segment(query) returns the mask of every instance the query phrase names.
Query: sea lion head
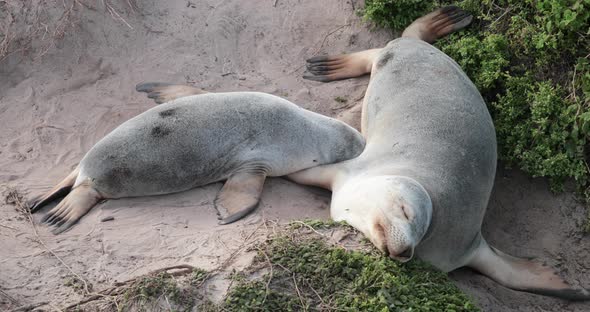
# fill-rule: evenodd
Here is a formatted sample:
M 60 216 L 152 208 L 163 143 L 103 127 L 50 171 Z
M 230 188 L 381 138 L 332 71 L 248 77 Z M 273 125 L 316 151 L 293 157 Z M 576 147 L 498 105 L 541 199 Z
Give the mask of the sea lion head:
M 413 256 L 415 247 L 419 244 L 429 228 L 432 216 L 432 204 L 429 196 L 425 189 L 416 181 L 410 178 L 399 176 L 377 176 L 365 178 L 357 178 L 346 183 L 342 187 L 335 191 L 331 211 L 332 217 L 337 221 L 345 221 L 363 233 L 378 248 L 394 259 L 404 262 L 409 261 Z

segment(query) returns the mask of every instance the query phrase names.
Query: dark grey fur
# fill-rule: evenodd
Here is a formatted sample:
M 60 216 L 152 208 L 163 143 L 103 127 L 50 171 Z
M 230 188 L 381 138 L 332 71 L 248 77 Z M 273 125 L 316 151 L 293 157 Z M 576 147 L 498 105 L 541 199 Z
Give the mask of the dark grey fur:
M 229 93 L 213 93 L 184 97 L 153 108 L 122 124 L 95 145 L 82 160 L 76 185 L 89 178 L 94 188 L 106 198 L 130 197 L 173 193 L 227 179 L 232 173 L 245 170 L 264 171 L 269 176 L 281 176 L 314 166 L 347 160 L 360 154 L 365 143 L 358 132 L 342 122 L 303 109 L 288 101 L 272 95 L 253 92 L 233 92 Z

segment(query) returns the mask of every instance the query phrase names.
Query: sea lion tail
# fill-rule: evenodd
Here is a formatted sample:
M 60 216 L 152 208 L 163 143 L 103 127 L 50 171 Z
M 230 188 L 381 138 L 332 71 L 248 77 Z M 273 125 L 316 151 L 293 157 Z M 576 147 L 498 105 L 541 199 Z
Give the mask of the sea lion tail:
M 194 95 L 209 93 L 205 91 L 196 87 L 186 85 L 165 83 L 157 82 L 144 82 L 136 85 L 136 91 L 141 92 L 147 93 L 148 98 L 154 99 L 154 101 L 158 104 L 166 103 L 179 98 Z
M 88 180 L 86 180 L 75 187 L 57 206 L 52 209 L 40 221 L 56 227 L 52 232 L 54 234 L 58 234 L 68 229 L 73 225 L 93 207 L 97 203 L 103 198 L 97 190 L 92 185 Z
M 66 196 L 71 190 L 74 184 L 79 173 L 79 166 L 77 166 L 69 175 L 47 193 L 44 195 L 29 202 L 29 206 L 32 213 L 37 211 L 47 204 L 56 199 Z
M 516 290 L 575 301 L 590 300 L 590 291 L 587 289 L 574 287 L 568 284 L 565 280 L 558 276 L 554 269 L 538 262 L 511 256 L 487 244 L 482 238 L 480 245 L 467 265 L 507 287 Z

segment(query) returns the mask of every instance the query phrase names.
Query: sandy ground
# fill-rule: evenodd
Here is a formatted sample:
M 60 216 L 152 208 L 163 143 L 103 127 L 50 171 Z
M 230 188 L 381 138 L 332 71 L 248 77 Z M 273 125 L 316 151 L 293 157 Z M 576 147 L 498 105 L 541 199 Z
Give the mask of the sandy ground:
M 302 80 L 304 59 L 317 54 L 334 54 L 382 46 L 394 36 L 386 32 L 369 31 L 354 11 L 362 2 L 333 0 L 325 1 L 283 0 L 245 1 L 152 1 L 143 1 L 136 13 L 125 17 L 133 30 L 100 11 L 87 11 L 81 23 L 54 50 L 38 61 L 22 60 L 15 55 L 0 65 L 0 191 L 16 189 L 29 198 L 46 191 L 66 175 L 92 145 L 119 124 L 153 106 L 152 102 L 134 90 L 135 83 L 146 81 L 162 81 L 193 84 L 209 91 L 257 90 L 282 96 L 308 109 L 343 120 L 358 128 L 360 116 L 360 104 L 368 78 L 324 84 Z M 214 269 L 243 245 L 262 220 L 286 220 L 309 218 L 328 218 L 329 193 L 293 184 L 282 179 L 271 179 L 266 183 L 260 208 L 245 220 L 229 226 L 218 226 L 212 201 L 221 183 L 173 195 L 108 201 L 96 207 L 69 232 L 55 236 L 38 223 L 44 212 L 34 215 L 40 237 L 70 268 L 93 284 L 95 290 L 165 266 L 186 263 L 206 269 Z M 579 225 L 584 219 L 584 207 L 576 203 L 571 194 L 551 195 L 544 180 L 528 178 L 517 172 L 502 170 L 498 174 L 484 229 L 488 242 L 514 255 L 535 256 L 559 268 L 569 280 L 590 288 L 590 239 L 579 232 Z M 39 244 L 28 220 L 11 205 L 1 202 L 0 214 L 0 309 L 45 301 L 59 307 L 80 300 L 80 295 L 64 284 L 71 273 Z M 451 273 L 458 286 L 473 297 L 485 311 L 589 311 L 590 306 L 511 291 L 468 269 Z M 115 217 L 112 222 L 99 222 L 106 216 Z M 238 259 L 236 266 L 244 265 L 248 259 Z M 336 96 L 347 99 L 346 103 L 335 101 Z

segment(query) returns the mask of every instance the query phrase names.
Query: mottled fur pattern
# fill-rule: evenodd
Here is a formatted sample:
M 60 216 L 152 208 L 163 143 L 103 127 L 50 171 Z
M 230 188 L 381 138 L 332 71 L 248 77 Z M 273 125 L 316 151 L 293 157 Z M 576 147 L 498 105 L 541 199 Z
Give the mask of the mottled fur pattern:
M 156 86 L 161 94 L 174 100 L 153 108 L 124 123 L 98 142 L 83 158 L 78 168 L 47 194 L 32 202 L 31 210 L 36 211 L 55 198 L 69 193 L 59 204 L 47 213 L 43 220 L 56 227 L 52 233 L 57 234 L 67 230 L 102 199 L 143 196 L 175 193 L 214 182 L 227 180 L 214 202 L 221 225 L 235 222 L 257 208 L 266 176 L 281 176 L 315 166 L 347 160 L 360 154 L 364 145 L 364 140 L 358 132 L 344 123 L 303 109 L 286 100 L 268 94 L 252 92 L 242 92 L 209 94 L 198 91 L 199 95 L 184 96 L 186 92 L 195 92 L 195 88 L 159 83 L 146 83 L 138 86 L 138 90 L 152 93 L 152 86 Z
M 76 185 L 90 178 L 95 189 L 106 198 L 130 197 L 172 193 L 227 179 L 233 172 L 248 170 L 262 170 L 269 176 L 280 176 L 318 165 L 337 162 L 355 157 L 361 152 L 364 144 L 363 139 L 357 131 L 341 122 L 303 109 L 288 101 L 272 95 L 254 92 L 233 92 L 229 93 L 213 93 L 184 97 L 155 107 L 124 123 L 96 144 L 81 161 L 80 170 Z

